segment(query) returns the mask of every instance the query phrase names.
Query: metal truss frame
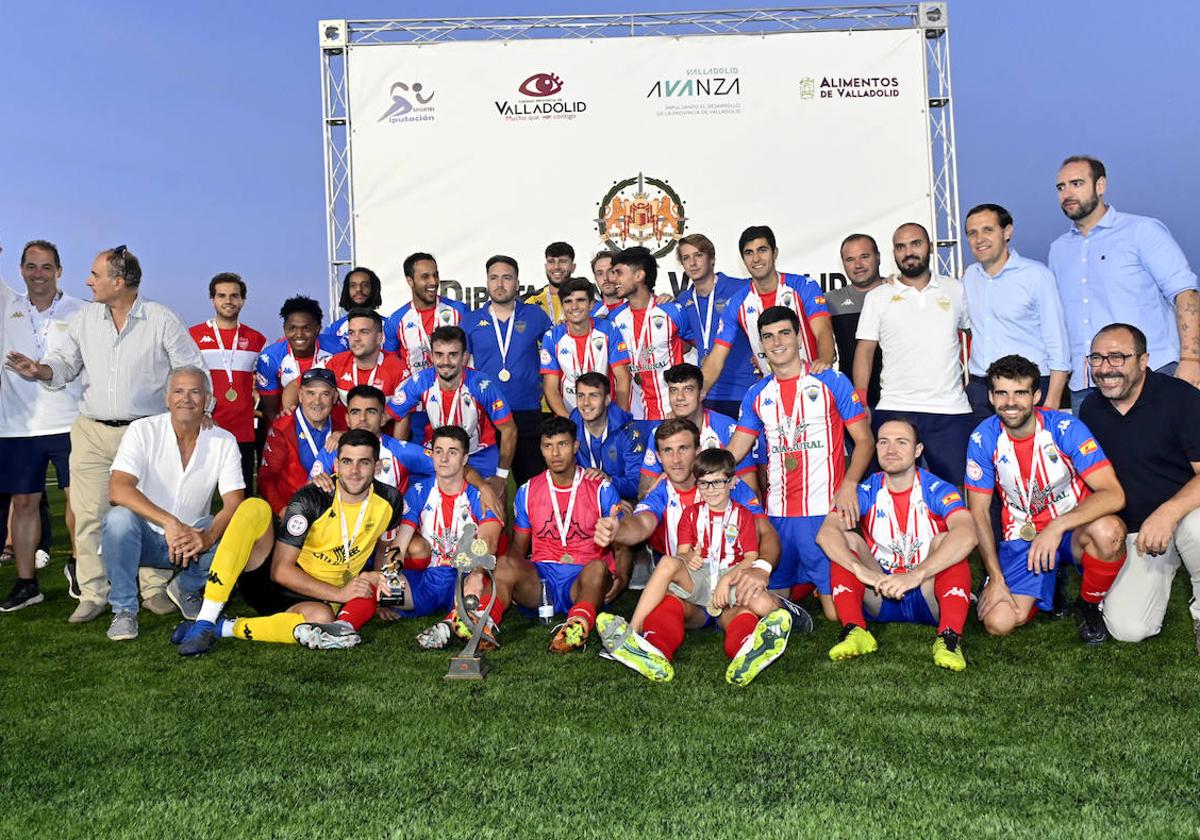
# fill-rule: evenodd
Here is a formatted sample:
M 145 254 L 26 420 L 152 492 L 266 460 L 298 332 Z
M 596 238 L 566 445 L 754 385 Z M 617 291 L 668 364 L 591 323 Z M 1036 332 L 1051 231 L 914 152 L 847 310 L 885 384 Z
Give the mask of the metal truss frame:
M 330 21 L 319 22 L 324 152 L 324 174 L 330 320 L 336 316 L 342 275 L 354 264 L 355 236 L 350 119 L 348 49 L 395 44 L 423 45 L 468 40 L 496 41 L 565 38 L 763 34 L 814 31 L 923 29 L 926 37 L 925 70 L 931 172 L 930 191 L 933 207 L 938 273 L 958 277 L 962 266 L 958 208 L 958 192 L 946 3 L 917 3 L 604 15 Z

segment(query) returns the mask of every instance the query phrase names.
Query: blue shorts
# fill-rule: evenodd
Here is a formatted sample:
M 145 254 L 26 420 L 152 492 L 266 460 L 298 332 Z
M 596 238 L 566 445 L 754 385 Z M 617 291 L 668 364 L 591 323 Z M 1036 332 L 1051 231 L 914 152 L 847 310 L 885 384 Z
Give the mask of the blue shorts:
M 413 609 L 405 611 L 398 611 L 401 616 L 405 618 L 447 613 L 455 604 L 455 589 L 458 576 L 457 570 L 452 566 L 435 566 L 420 570 L 403 570 L 403 574 L 407 581 L 410 589 Z
M 871 621 L 881 623 L 892 622 L 922 624 L 937 626 L 939 622 L 930 610 L 926 599 L 922 593 L 921 588 L 918 587 L 909 591 L 900 599 L 883 598 L 878 615 L 871 615 L 864 603 L 864 608 L 867 616 Z
M 781 553 L 778 563 L 769 581 L 769 588 L 774 589 L 790 588 L 793 584 L 809 582 L 813 583 L 820 594 L 829 595 L 831 591 L 829 560 L 816 543 L 816 536 L 824 520 L 825 516 L 791 517 L 772 517 L 768 519 L 779 535 Z
M 45 490 L 48 464 L 54 463 L 59 489 L 69 488 L 69 477 L 70 433 L 0 438 L 0 464 L 4 465 L 0 473 L 0 493 L 17 494 L 39 493 Z
M 534 565 L 540 578 L 546 584 L 548 596 L 553 604 L 556 614 L 566 615 L 575 603 L 570 594 L 571 588 L 584 567 L 584 564 L 566 564 L 555 562 L 536 562 Z M 532 612 L 536 616 L 536 607 Z
M 1076 565 L 1071 549 L 1072 531 L 1068 531 L 1063 537 L 1057 552 L 1055 569 L 1047 573 L 1031 571 L 1026 567 L 1030 543 L 1020 539 L 1001 542 L 998 548 L 998 557 L 1005 582 L 1012 594 L 1031 596 L 1036 599 L 1036 605 L 1041 611 L 1053 610 L 1053 598 L 1057 574 L 1066 567 Z

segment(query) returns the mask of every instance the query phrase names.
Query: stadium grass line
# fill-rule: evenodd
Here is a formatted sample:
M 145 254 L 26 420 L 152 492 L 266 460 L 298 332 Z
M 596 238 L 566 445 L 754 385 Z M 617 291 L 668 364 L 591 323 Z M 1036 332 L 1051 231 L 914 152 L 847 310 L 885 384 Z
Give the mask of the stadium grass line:
M 141 614 L 141 638 L 117 644 L 105 639 L 108 616 L 82 628 L 65 624 L 71 607 L 60 570 L 65 546 L 56 546 L 54 562 L 41 576 L 48 602 L 0 619 L 0 780 L 0 837 L 161 837 L 183 835 L 245 837 L 631 837 L 1196 836 L 1200 813 L 1195 794 L 1200 750 L 1200 660 L 1194 653 L 1183 576 L 1176 582 L 1163 636 L 1140 645 L 1080 646 L 1072 621 L 1039 620 L 1008 639 L 990 639 L 972 619 L 965 637 L 968 671 L 954 675 L 931 664 L 932 627 L 877 625 L 878 655 L 837 664 L 825 658 L 839 628 L 820 620 L 813 636 L 792 638 L 786 654 L 744 691 L 724 685 L 725 660 L 717 633 L 693 632 L 677 656 L 677 680 L 658 686 L 599 656 L 595 638 L 582 655 L 549 655 L 549 630 L 512 614 L 502 630 L 503 647 L 488 656 L 494 670 L 484 684 L 444 684 L 449 652 L 419 651 L 413 639 L 425 620 L 368 625 L 359 649 L 328 653 L 227 639 L 208 656 L 184 661 L 166 639 L 177 618 Z M 628 616 L 636 597 L 629 593 L 616 606 Z M 0 569 L 0 587 L 11 586 L 12 568 Z

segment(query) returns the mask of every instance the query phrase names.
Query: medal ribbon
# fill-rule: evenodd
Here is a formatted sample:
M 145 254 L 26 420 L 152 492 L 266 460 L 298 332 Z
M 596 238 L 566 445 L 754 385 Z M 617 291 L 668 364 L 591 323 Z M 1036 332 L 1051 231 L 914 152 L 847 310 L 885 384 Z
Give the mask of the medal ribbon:
M 308 424 L 304 417 L 302 409 L 297 408 L 295 415 L 300 431 L 299 437 L 305 441 L 312 455 L 314 464 L 321 463 L 320 453 L 319 448 L 316 442 L 314 430 Z M 331 422 L 328 418 L 321 431 L 327 435 L 331 428 Z M 312 468 L 310 465 L 310 474 Z
M 220 330 L 215 321 L 210 319 L 207 324 L 212 330 L 215 336 L 223 368 L 226 373 L 231 389 L 233 385 L 233 362 L 240 332 L 240 323 L 235 324 L 234 336 L 228 352 L 224 345 Z
M 507 329 L 502 339 L 499 318 L 489 303 L 489 310 L 491 313 L 493 328 L 496 336 L 497 344 L 501 358 L 501 366 L 502 370 L 507 370 L 507 356 L 511 342 L 513 330 L 516 318 L 515 308 L 512 317 L 508 320 Z
M 714 590 L 727 552 L 732 555 L 730 541 L 727 536 L 727 530 L 731 522 L 734 507 L 732 499 L 721 514 L 719 531 L 712 530 L 713 513 L 706 503 L 702 503 L 698 512 L 698 519 L 704 519 L 704 533 L 698 533 L 698 541 L 704 550 L 705 558 L 710 565 L 711 585 Z
M 446 560 L 452 553 L 461 535 L 461 527 L 455 527 L 459 523 L 464 523 L 470 518 L 469 507 L 466 491 L 466 481 L 456 495 L 453 503 L 450 523 L 446 523 L 444 519 L 444 508 L 441 490 L 437 489 L 438 499 L 434 506 L 435 514 L 434 528 L 437 545 L 442 561 Z M 449 563 L 443 562 L 440 565 L 449 565 Z
M 340 489 L 335 491 L 336 502 L 339 510 L 342 543 L 344 550 L 344 561 L 349 564 L 350 557 L 350 549 L 354 539 L 356 539 L 362 527 L 370 499 L 373 492 L 373 487 L 369 487 L 367 496 L 361 501 L 359 511 L 352 534 L 348 529 L 345 513 L 345 504 L 340 495 Z
M 35 318 L 39 314 L 26 295 L 25 306 L 37 353 L 37 358 L 39 362 L 45 354 L 48 344 L 48 333 L 57 305 L 63 294 L 60 289 L 56 294 L 43 319 L 40 327 L 36 325 Z
M 557 492 L 549 471 L 546 472 L 546 481 L 554 514 L 555 522 L 564 551 L 566 550 L 569 526 L 577 498 L 577 492 L 583 475 L 577 469 L 572 484 L 565 516 L 561 514 L 557 499 Z
M 716 284 L 715 279 L 713 287 L 707 298 L 708 306 L 706 315 L 701 314 L 698 301 L 700 297 L 698 293 L 693 290 L 692 302 L 701 325 L 702 349 L 706 354 L 711 348 L 710 339 L 712 327 L 713 315 L 715 308 L 715 292 Z
M 366 385 L 371 386 L 375 386 L 375 376 L 381 366 L 383 359 L 383 352 L 379 351 L 375 364 L 371 370 L 367 380 Z M 353 364 L 353 381 L 356 386 L 364 383 L 359 383 L 359 369 L 356 357 Z

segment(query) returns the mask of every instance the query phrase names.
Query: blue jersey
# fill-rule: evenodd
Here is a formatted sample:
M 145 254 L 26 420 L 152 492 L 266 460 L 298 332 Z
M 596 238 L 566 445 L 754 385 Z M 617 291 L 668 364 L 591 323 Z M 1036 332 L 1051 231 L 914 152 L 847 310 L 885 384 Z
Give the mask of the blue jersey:
M 411 481 L 431 479 L 434 475 L 434 466 L 432 458 L 422 446 L 393 438 L 389 435 L 382 434 L 381 439 L 380 467 L 376 477 L 383 483 L 396 487 L 401 493 L 405 492 Z
M 508 321 L 498 321 L 493 317 L 490 304 L 473 311 L 461 323 L 467 333 L 469 350 L 473 358 L 473 367 L 496 382 L 504 393 L 511 409 L 515 411 L 540 410 L 542 393 L 539 363 L 541 342 L 544 335 L 553 325 L 546 313 L 538 306 L 516 301 L 513 318 Z M 502 358 L 496 326 L 502 339 L 508 342 L 507 355 Z M 502 369 L 508 370 L 509 379 L 503 382 L 499 376 Z
M 961 495 L 956 487 L 924 470 L 917 469 L 912 488 L 902 493 L 893 493 L 887 486 L 885 472 L 877 472 L 858 485 L 858 503 L 861 515 L 860 529 L 875 559 L 883 570 L 890 574 L 910 571 L 928 557 L 933 538 L 947 530 L 946 521 L 953 512 L 966 510 Z
M 320 333 L 321 343 L 324 344 L 328 343 L 331 347 L 333 342 L 337 342 L 338 346 L 343 350 L 349 350 L 349 343 L 346 335 L 348 315 L 344 315 L 334 321 L 329 325 Z
M 723 449 L 727 447 L 736 427 L 735 420 L 717 412 L 703 409 L 703 423 L 700 429 L 700 445 L 698 451 L 711 448 Z M 662 466 L 658 458 L 654 433 L 662 421 L 646 421 L 644 427 L 647 437 L 645 452 L 640 471 L 646 476 L 656 477 L 662 474 Z M 753 472 L 756 468 L 758 440 L 745 458 L 737 466 L 737 473 Z
M 701 362 L 706 358 L 716 341 L 723 315 L 731 298 L 745 290 L 750 281 L 746 279 L 732 278 L 718 271 L 712 293 L 703 297 L 697 296 L 694 287 L 689 286 L 675 299 L 689 321 L 697 340 L 695 345 Z M 708 398 L 721 401 L 740 400 L 758 378 L 750 359 L 750 346 L 745 334 L 735 333 L 729 347 L 729 353 L 717 382 L 709 384 Z
M 572 411 L 570 419 L 576 423 L 579 447 L 575 461 L 582 467 L 601 469 L 609 478 L 621 498 L 632 501 L 637 499 L 639 475 L 645 443 L 641 433 L 628 412 L 614 404 L 609 404 L 606 430 L 600 438 L 594 438 L 586 431 L 585 424 L 577 409 Z
M 286 339 L 282 339 L 265 347 L 258 357 L 255 367 L 255 378 L 256 388 L 260 395 L 280 393 L 284 388 L 312 367 L 323 367 L 326 361 L 342 349 L 336 340 L 322 335 L 318 336 L 317 345 L 312 356 L 302 359 L 295 357 Z

